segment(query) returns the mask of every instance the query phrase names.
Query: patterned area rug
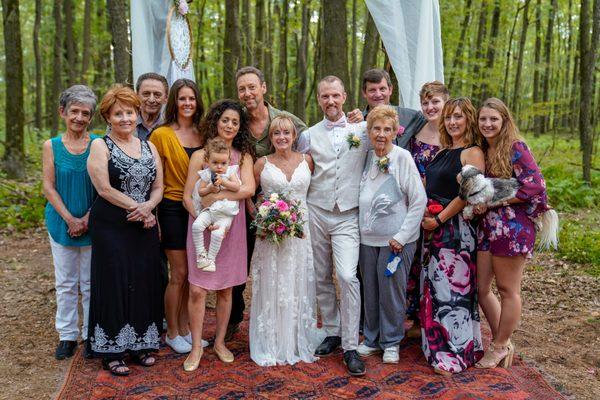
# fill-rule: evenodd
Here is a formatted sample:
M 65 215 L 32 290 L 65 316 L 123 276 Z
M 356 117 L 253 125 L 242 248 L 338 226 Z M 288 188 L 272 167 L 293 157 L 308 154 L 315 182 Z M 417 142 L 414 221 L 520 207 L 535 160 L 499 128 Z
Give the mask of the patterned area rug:
M 186 356 L 177 354 L 166 347 L 160 349 L 157 364 L 150 369 L 130 364 L 131 374 L 127 377 L 116 377 L 103 370 L 99 360 L 87 360 L 83 358 L 81 348 L 74 357 L 64 383 L 58 395 L 58 399 L 264 399 L 286 398 L 301 399 L 507 399 L 515 400 L 528 399 L 560 399 L 564 398 L 547 383 L 539 372 L 516 357 L 510 369 L 481 370 L 473 368 L 447 379 L 434 373 L 423 357 L 418 340 L 405 340 L 400 351 L 401 361 L 398 365 L 382 364 L 380 354 L 365 358 L 367 366 L 367 374 L 362 377 L 349 377 L 343 364 L 341 351 L 312 364 L 300 363 L 293 366 L 269 367 L 259 367 L 249 358 L 248 339 L 248 324 L 247 319 L 228 347 L 236 357 L 235 363 L 227 365 L 219 361 L 212 349 L 206 348 L 199 369 L 191 373 L 184 372 L 182 366 Z M 207 310 L 206 337 L 214 334 L 208 327 L 214 327 L 214 312 Z

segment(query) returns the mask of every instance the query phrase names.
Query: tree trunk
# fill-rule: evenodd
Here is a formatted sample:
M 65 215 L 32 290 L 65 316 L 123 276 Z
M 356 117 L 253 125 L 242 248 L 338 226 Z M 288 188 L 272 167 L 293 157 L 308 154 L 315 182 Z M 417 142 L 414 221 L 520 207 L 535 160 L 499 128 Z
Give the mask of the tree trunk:
M 87 73 L 89 68 L 90 62 L 90 56 L 91 44 L 90 40 L 91 36 L 91 26 L 92 4 L 92 0 L 85 0 L 84 9 L 83 34 L 83 46 L 82 44 L 83 52 L 82 56 L 81 79 L 83 84 L 87 84 Z
M 492 22 L 490 36 L 490 40 L 488 44 L 487 55 L 487 59 L 485 71 L 485 76 L 481 86 L 481 100 L 483 101 L 489 97 L 489 87 L 487 82 L 493 79 L 493 73 L 497 40 L 499 28 L 500 16 L 500 0 L 494 0 L 494 8 L 492 16 Z M 510 38 L 508 45 L 510 49 L 512 38 Z
M 55 0 L 54 3 L 53 13 L 55 22 L 54 49 L 53 78 L 53 89 L 52 102 L 54 105 L 58 101 L 62 88 L 62 46 L 61 46 L 63 34 L 62 25 L 62 14 L 61 12 L 62 4 L 61 0 Z M 51 115 L 52 121 L 52 126 L 51 135 L 55 137 L 58 133 L 59 125 L 59 117 L 55 107 L 53 107 Z
M 2 0 L 5 60 L 5 77 L 6 91 L 5 110 L 6 114 L 5 123 L 5 150 L 3 159 L 4 169 L 9 179 L 22 179 L 25 175 L 24 133 L 23 92 L 23 63 L 18 0 Z
M 593 145 L 593 132 L 591 122 L 591 108 L 594 92 L 593 87 L 595 62 L 598 54 L 598 47 L 600 36 L 600 0 L 595 0 L 592 18 L 593 24 L 592 29 L 590 26 L 590 0 L 582 0 L 580 14 L 580 55 L 581 59 L 580 64 L 580 88 L 581 92 L 580 101 L 580 112 L 579 119 L 580 137 L 582 152 L 582 161 L 583 177 L 584 181 L 591 185 L 591 169 Z M 592 33 L 590 38 L 590 29 Z
M 564 78 L 563 97 L 566 101 L 563 107 L 561 125 L 564 128 L 570 126 L 571 114 L 569 111 L 569 100 L 570 88 L 571 62 L 573 55 L 573 38 L 574 40 L 573 25 L 571 20 L 573 0 L 569 0 L 568 4 L 567 19 L 567 37 L 566 66 L 564 73 Z
M 223 82 L 224 96 L 230 98 L 236 98 L 236 86 L 235 77 L 236 71 L 240 68 L 242 59 L 240 41 L 239 18 L 238 14 L 239 8 L 239 0 L 225 0 L 225 28 L 223 54 Z
M 279 7 L 280 12 L 279 25 L 279 50 L 278 81 L 279 85 L 278 89 L 277 102 L 279 108 L 286 109 L 287 107 L 287 89 L 288 83 L 287 60 L 287 45 L 288 23 L 289 1 L 282 1 L 282 3 Z
M 463 57 L 462 53 L 465 46 L 467 46 L 465 42 L 467 30 L 470 25 L 471 14 L 472 0 L 467 0 L 465 5 L 464 18 L 461 25 L 461 29 L 460 38 L 457 46 L 452 65 L 451 73 L 448 84 L 448 87 L 452 90 L 454 89 L 454 85 L 456 78 L 462 71 Z M 462 90 L 462 78 L 460 78 L 461 84 L 458 91 L 461 92 Z
M 72 0 L 63 0 L 64 25 L 65 31 L 64 42 L 67 64 L 67 70 L 68 74 L 67 77 L 68 86 L 74 85 L 77 81 L 77 70 L 76 47 L 76 43 L 73 28 L 73 7 Z
M 524 6 L 518 8 L 514 18 L 509 37 L 506 53 L 506 58 L 504 74 L 502 93 L 502 98 L 507 99 L 506 101 L 508 102 L 508 85 L 509 73 L 511 62 L 512 50 L 513 42 L 515 31 L 520 13 Z
M 264 56 L 264 68 L 263 72 L 267 83 L 267 87 L 268 89 L 272 83 L 274 85 L 273 70 L 273 58 L 272 43 L 274 36 L 274 26 L 271 3 L 271 0 L 267 0 L 266 4 L 267 26 L 265 37 Z M 268 91 L 267 96 L 271 95 Z M 274 86 L 272 87 L 274 90 Z
M 551 59 L 552 42 L 554 21 L 555 11 L 557 7 L 557 0 L 552 0 L 552 1 L 548 16 L 547 27 L 545 41 L 544 45 L 545 49 L 545 56 L 544 71 L 542 81 L 542 100 L 545 109 L 549 110 L 552 108 L 548 107 L 549 95 L 550 75 L 551 67 L 550 63 Z M 549 130 L 549 123 L 550 119 L 548 113 L 544 113 L 542 117 L 542 132 L 545 132 Z
M 346 0 L 328 0 L 323 3 L 323 27 L 321 45 L 321 78 L 328 75 L 334 75 L 341 79 L 345 85 L 349 84 L 348 71 L 347 32 Z M 346 85 L 346 91 L 350 90 Z M 347 95 L 351 98 L 351 92 Z
M 536 137 L 541 134 L 542 130 L 543 117 L 538 113 L 539 104 L 541 99 L 540 92 L 540 74 L 541 48 L 541 37 L 542 33 L 541 22 L 541 0 L 537 0 L 536 5 L 536 34 L 534 56 L 534 61 L 533 102 L 534 124 L 534 134 Z
M 294 114 L 304 121 L 306 117 L 305 103 L 308 73 L 307 72 L 308 45 L 310 22 L 310 1 L 302 1 L 302 34 L 297 51 L 296 76 L 298 80 L 298 85 L 294 110 Z
M 252 48 L 252 32 L 251 25 L 250 0 L 242 0 L 242 15 L 241 24 L 246 28 L 242 30 L 244 49 L 244 65 L 253 65 Z
M 358 91 L 356 90 L 358 77 L 357 74 L 357 7 L 357 0 L 352 0 L 352 19 L 351 42 L 351 51 L 350 74 L 350 91 L 354 94 L 350 99 L 350 109 L 354 109 L 358 103 Z
M 265 0 L 256 0 L 255 11 L 255 24 L 254 51 L 255 63 L 259 69 L 264 69 L 265 65 L 265 49 L 264 51 L 265 43 L 265 20 L 264 13 Z
M 112 36 L 113 56 L 115 71 L 115 81 L 121 83 L 126 84 L 131 83 L 131 54 L 129 42 L 127 15 L 127 9 L 125 0 L 107 0 L 107 4 L 109 19 L 109 23 Z
M 42 79 L 43 71 L 42 56 L 39 39 L 41 26 L 42 4 L 42 0 L 36 0 L 35 5 L 35 16 L 33 32 L 33 44 L 35 60 L 35 108 L 34 125 L 36 129 L 41 130 L 42 128 L 42 95 L 43 84 Z
M 208 86 L 208 82 L 204 79 L 204 72 L 205 68 L 204 64 L 205 58 L 204 47 L 201 43 L 204 35 L 203 29 L 205 12 L 206 0 L 195 3 L 198 5 L 198 26 L 196 30 L 196 37 L 194 42 L 195 46 L 194 53 L 194 64 L 196 81 L 200 89 Z M 208 96 L 205 99 L 209 105 L 210 103 Z
M 473 70 L 473 81 L 472 85 L 471 96 L 478 100 L 480 99 L 481 93 L 480 65 L 483 63 L 483 41 L 486 36 L 487 28 L 487 0 L 482 0 L 479 15 L 478 30 L 475 48 L 476 52 Z
M 526 41 L 529 21 L 528 22 L 529 16 L 528 12 L 530 0 L 527 0 L 524 5 L 521 30 L 519 42 L 519 48 L 518 52 L 516 69 L 511 107 L 515 115 L 519 116 L 519 105 L 518 100 L 521 93 L 521 78 L 524 54 L 524 50 L 526 45 Z M 517 118 L 520 120 L 520 117 Z
M 380 41 L 379 34 L 373 19 L 367 9 L 365 12 L 366 24 L 364 41 L 361 64 L 360 71 L 360 75 L 358 78 L 362 83 L 362 77 L 365 72 L 370 69 L 375 68 Z M 365 103 L 362 99 L 360 103 Z M 361 91 L 362 87 L 358 90 Z

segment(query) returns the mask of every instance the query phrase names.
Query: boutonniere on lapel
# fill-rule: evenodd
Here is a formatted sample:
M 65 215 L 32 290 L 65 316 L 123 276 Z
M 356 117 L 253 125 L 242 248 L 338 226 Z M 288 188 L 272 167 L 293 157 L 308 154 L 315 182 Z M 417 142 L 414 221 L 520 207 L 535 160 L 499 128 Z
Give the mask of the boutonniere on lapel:
M 405 127 L 401 125 L 399 125 L 398 130 L 396 136 L 399 137 L 403 135 L 405 131 Z
M 355 147 L 357 148 L 360 146 L 361 142 L 361 138 L 353 133 L 350 133 L 346 138 L 348 145 L 349 143 L 349 148 L 351 149 Z
M 380 171 L 384 173 L 388 173 L 389 171 L 390 162 L 388 157 L 386 156 L 384 156 L 377 161 L 377 167 L 379 170 Z

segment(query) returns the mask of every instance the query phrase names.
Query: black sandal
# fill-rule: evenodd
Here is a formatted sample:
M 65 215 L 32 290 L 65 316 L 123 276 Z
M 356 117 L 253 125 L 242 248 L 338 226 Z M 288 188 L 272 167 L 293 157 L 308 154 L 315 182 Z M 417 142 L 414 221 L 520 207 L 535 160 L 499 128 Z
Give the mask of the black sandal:
M 104 369 L 110 371 L 112 375 L 119 376 L 126 376 L 130 374 L 130 370 L 129 369 L 123 360 L 109 360 L 103 359 L 102 361 L 102 365 Z M 119 371 L 119 368 L 124 368 L 122 367 L 127 368 L 127 371 Z M 115 364 L 111 365 L 109 365 L 113 363 Z
M 150 367 L 156 364 L 156 358 L 153 356 L 149 354 L 143 354 L 141 355 L 132 355 L 131 358 L 135 363 L 141 366 L 146 367 Z M 152 358 L 152 361 L 148 360 Z

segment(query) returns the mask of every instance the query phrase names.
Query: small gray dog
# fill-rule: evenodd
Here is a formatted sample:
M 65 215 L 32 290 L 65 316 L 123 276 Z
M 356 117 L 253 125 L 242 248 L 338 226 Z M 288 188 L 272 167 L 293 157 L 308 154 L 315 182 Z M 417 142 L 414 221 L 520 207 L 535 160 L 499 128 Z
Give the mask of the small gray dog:
M 466 164 L 462 169 L 457 178 L 460 184 L 459 197 L 468 203 L 463 210 L 463 217 L 470 220 L 474 214 L 473 209 L 474 205 L 481 204 L 485 204 L 488 208 L 500 206 L 503 202 L 515 197 L 520 185 L 515 178 L 506 179 L 496 178 L 486 178 L 476 167 Z M 540 249 L 553 247 L 557 249 L 558 241 L 559 219 L 556 210 L 549 209 L 533 220 L 539 235 L 539 241 L 538 245 Z
M 506 179 L 496 178 L 486 178 L 476 167 L 467 164 L 463 167 L 459 176 L 460 186 L 459 197 L 468 203 L 463 210 L 463 217 L 470 220 L 474 215 L 473 210 L 473 206 L 479 204 L 484 204 L 488 207 L 495 207 L 500 205 L 507 200 L 515 197 L 520 185 L 515 178 Z

